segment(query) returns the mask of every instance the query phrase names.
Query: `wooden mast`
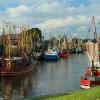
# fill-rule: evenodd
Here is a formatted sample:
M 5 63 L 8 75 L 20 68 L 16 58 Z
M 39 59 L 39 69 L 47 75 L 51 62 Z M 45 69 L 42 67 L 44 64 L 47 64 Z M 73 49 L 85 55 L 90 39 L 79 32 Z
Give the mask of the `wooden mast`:
M 93 19 L 94 31 L 94 40 L 95 38 L 98 43 L 98 38 L 96 30 L 96 26 L 95 17 L 93 15 Z
M 31 28 L 29 31 L 29 26 L 26 32 L 26 53 L 28 57 L 32 52 L 33 50 L 33 44 L 31 43 L 33 43 L 32 39 Z
M 3 29 L 2 40 L 3 47 L 5 45 L 6 41 L 5 36 L 5 32 L 3 27 Z
M 22 53 L 22 57 L 24 57 L 24 30 L 22 25 L 22 34 L 21 41 Z
M 96 30 L 96 26 L 95 17 L 93 15 L 93 20 L 94 32 L 94 49 L 93 56 L 93 60 L 92 64 L 93 62 L 92 70 L 92 74 L 95 74 L 93 73 L 94 69 L 94 67 L 93 69 L 94 65 L 95 59 L 98 58 L 97 60 L 99 63 L 99 54 L 97 50 L 97 52 L 96 51 L 97 48 L 98 50 L 99 45 L 99 41 Z M 95 54 L 95 52 L 97 53 L 98 54 Z M 95 58 L 95 56 L 96 56 L 96 57 Z
M 26 54 L 27 52 L 28 44 L 29 40 L 28 42 L 28 37 L 29 33 L 28 35 L 28 29 L 27 29 L 25 34 L 26 36 L 25 40 L 27 41 L 25 41 L 26 45 Z
M 7 67 L 7 68 L 11 68 L 11 40 L 10 33 L 10 29 L 9 27 L 8 39 L 8 57 L 9 61 Z
M 93 24 L 93 34 L 94 38 L 91 42 L 87 42 L 86 45 L 88 55 L 92 68 L 92 75 L 94 75 L 94 67 L 99 67 L 99 50 L 98 52 L 99 48 L 99 39 L 97 35 L 96 28 L 95 18 L 93 15 L 92 23 L 90 24 Z
M 29 39 L 31 48 L 30 46 L 30 48 L 31 50 L 29 51 L 33 51 L 33 44 L 32 37 L 31 28 L 29 32 Z M 29 26 L 28 29 L 29 31 Z

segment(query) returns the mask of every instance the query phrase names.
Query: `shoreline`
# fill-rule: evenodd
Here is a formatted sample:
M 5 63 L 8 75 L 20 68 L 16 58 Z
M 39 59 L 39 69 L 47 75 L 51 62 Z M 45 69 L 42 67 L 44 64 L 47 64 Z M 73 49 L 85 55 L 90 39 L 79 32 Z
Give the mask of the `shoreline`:
M 46 98 L 59 96 L 67 95 L 72 94 L 76 92 L 80 92 L 82 89 L 78 90 L 70 90 L 60 93 L 49 94 L 47 95 L 42 95 L 33 97 L 34 100 L 38 100 L 37 99 L 41 100 L 41 98 Z
M 28 99 L 31 100 L 100 100 L 100 86 L 96 86 L 98 87 L 93 87 L 89 89 L 76 91 L 67 92 L 59 94 L 50 95 L 44 96 L 40 96 Z

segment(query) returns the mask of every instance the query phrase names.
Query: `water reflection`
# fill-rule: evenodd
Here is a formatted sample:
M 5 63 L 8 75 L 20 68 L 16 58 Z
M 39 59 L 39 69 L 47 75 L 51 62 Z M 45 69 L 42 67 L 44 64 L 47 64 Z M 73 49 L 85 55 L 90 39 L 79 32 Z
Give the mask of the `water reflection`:
M 32 89 L 33 82 L 32 79 L 32 73 L 31 75 L 14 77 L 5 77 L 1 78 L 1 81 L 0 85 L 1 89 L 1 96 L 0 97 L 1 97 L 5 100 L 20 100 L 20 99 L 28 97 L 29 93 L 31 93 Z
M 84 73 L 83 67 L 81 66 L 87 66 L 88 61 L 86 56 L 84 55 L 74 55 L 68 59 L 62 60 L 57 61 L 59 62 L 45 62 L 41 64 L 41 63 L 37 65 L 37 71 L 29 74 L 27 75 L 15 77 L 7 77 L 1 78 L 0 87 L 0 93 L 1 91 L 0 97 L 2 97 L 6 99 L 7 100 L 20 100 L 28 97 L 28 98 L 36 96 L 52 94 L 57 93 L 61 93 L 68 90 L 75 90 L 80 89 L 80 85 L 79 80 L 82 75 L 82 73 Z

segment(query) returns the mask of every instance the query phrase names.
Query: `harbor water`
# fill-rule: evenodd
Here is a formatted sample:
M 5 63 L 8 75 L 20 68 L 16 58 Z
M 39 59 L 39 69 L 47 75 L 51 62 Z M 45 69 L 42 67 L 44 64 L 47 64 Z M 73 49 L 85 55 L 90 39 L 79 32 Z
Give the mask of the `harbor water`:
M 36 71 L 29 73 L 26 75 L 14 77 L 1 77 L 0 80 L 0 97 L 4 98 L 8 100 L 19 100 L 25 98 L 30 98 L 38 96 L 51 95 L 58 93 L 63 93 L 67 91 L 72 90 L 70 91 L 80 90 L 80 77 L 84 74 L 88 64 L 88 59 L 86 55 L 84 54 L 76 54 L 66 59 L 60 59 L 56 62 L 44 62 L 38 63 L 36 67 Z

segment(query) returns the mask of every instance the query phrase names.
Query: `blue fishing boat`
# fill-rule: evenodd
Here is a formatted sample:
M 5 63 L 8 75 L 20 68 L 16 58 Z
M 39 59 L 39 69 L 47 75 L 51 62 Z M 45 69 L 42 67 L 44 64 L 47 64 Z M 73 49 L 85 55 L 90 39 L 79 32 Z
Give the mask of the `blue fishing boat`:
M 45 58 L 44 56 L 46 62 L 47 61 L 56 61 L 60 58 L 59 57 L 57 50 L 55 48 L 51 49 L 49 48 L 45 53 Z

